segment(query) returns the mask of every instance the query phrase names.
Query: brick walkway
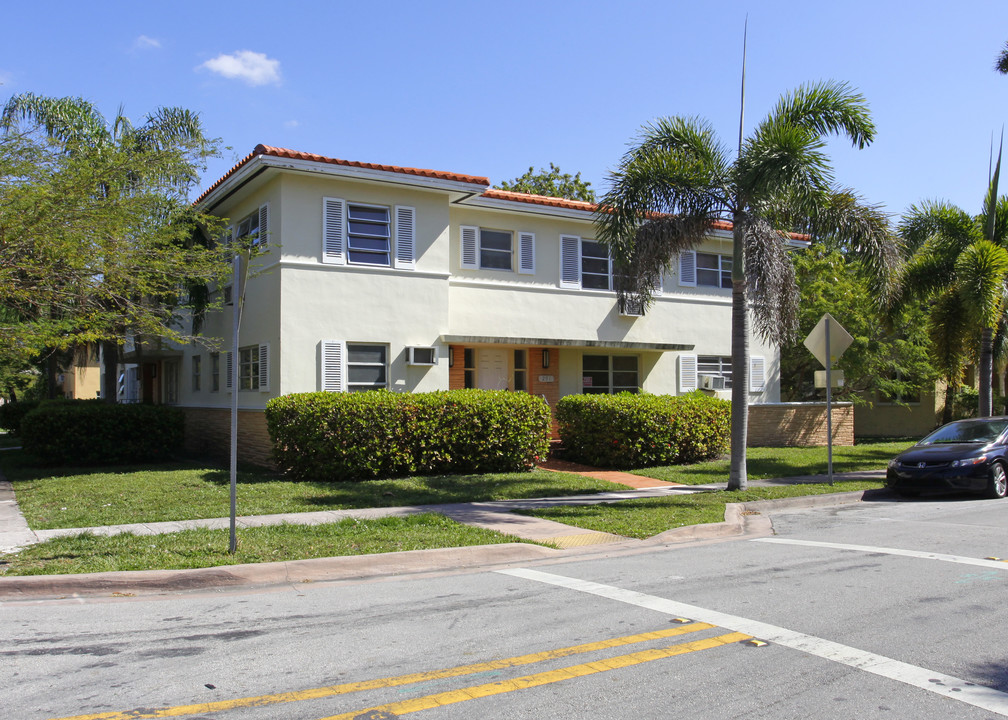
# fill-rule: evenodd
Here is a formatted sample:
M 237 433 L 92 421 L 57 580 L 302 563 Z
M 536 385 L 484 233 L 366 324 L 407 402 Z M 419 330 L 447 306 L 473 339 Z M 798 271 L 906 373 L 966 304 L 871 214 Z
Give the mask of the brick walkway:
M 543 469 L 561 472 L 568 472 L 624 485 L 633 488 L 676 487 L 683 486 L 679 483 L 673 483 L 619 471 L 598 469 L 593 467 L 551 458 L 538 466 Z

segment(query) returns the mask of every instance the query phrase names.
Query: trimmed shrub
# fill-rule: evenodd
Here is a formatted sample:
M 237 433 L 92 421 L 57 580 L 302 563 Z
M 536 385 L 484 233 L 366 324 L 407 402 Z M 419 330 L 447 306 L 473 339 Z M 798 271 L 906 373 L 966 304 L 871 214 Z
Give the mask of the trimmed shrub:
M 696 392 L 681 396 L 654 395 L 622 393 L 617 395 L 590 394 L 564 396 L 557 404 L 556 413 L 565 459 L 600 467 L 629 468 L 688 463 L 716 457 L 726 451 L 730 430 L 730 402 Z
M 39 401 L 21 400 L 16 402 L 6 403 L 0 406 L 0 428 L 19 436 L 21 435 L 21 424 L 24 416 L 39 406 Z
M 23 418 L 21 435 L 23 448 L 42 462 L 54 464 L 110 464 L 158 462 L 169 459 L 181 449 L 183 440 L 184 412 L 174 407 L 137 404 L 112 404 L 96 400 L 44 402 Z
M 527 394 L 502 391 L 457 390 L 426 393 L 393 393 L 385 390 L 356 393 L 315 392 L 288 395 L 269 400 L 266 410 L 267 425 L 278 467 L 297 479 L 336 480 L 357 480 L 405 475 L 519 471 L 530 470 L 548 449 L 550 410 L 545 400 Z

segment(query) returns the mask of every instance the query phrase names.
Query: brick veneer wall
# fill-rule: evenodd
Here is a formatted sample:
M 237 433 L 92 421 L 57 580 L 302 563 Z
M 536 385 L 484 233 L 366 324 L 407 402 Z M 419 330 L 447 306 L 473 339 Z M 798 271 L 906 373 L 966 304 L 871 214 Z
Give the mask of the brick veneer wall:
M 184 446 L 187 453 L 227 462 L 230 457 L 230 433 L 231 409 L 209 408 L 184 408 L 185 420 Z M 272 444 L 268 435 L 264 411 L 259 410 L 238 410 L 238 463 L 276 469 L 272 457 Z
M 825 403 L 776 403 L 772 404 L 755 404 L 749 406 L 748 446 L 827 446 L 827 420 Z M 852 403 L 833 403 L 832 408 L 833 445 L 854 445 L 854 415 Z

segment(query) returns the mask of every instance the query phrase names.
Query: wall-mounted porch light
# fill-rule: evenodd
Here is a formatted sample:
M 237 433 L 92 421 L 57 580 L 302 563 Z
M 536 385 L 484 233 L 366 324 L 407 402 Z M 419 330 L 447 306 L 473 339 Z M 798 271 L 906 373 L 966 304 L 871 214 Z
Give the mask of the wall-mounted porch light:
M 542 368 L 549 368 L 550 362 L 550 351 L 547 347 L 542 350 Z

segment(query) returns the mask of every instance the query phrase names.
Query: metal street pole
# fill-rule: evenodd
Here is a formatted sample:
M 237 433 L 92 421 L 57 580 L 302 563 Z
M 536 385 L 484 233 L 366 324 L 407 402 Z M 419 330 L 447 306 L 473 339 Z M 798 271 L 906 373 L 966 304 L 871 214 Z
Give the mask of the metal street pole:
M 830 322 L 825 323 L 825 344 L 826 366 L 826 394 L 828 457 L 828 473 L 829 485 L 833 485 L 832 441 L 831 384 L 830 332 Z
M 242 298 L 240 290 L 241 266 L 241 255 L 236 251 L 233 260 L 233 282 L 232 286 L 233 314 L 233 329 L 231 363 L 228 369 L 231 388 L 230 464 L 230 516 L 229 553 L 234 554 L 237 549 L 236 524 L 236 489 L 238 400 L 239 332 Z

